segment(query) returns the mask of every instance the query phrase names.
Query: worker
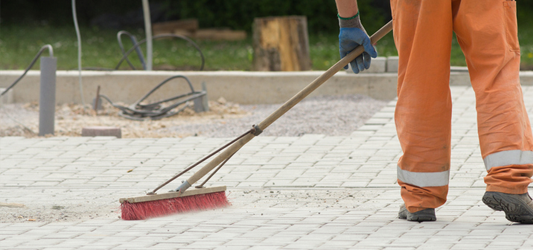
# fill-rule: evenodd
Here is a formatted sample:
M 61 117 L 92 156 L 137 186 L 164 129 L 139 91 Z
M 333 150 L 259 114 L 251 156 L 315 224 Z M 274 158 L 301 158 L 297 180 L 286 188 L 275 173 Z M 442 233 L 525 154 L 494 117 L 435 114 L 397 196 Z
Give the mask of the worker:
M 395 123 L 403 154 L 398 163 L 397 172 L 397 181 L 401 188 L 401 194 L 404 204 L 400 207 L 399 218 L 411 221 L 436 221 L 435 209 L 446 202 L 450 172 L 452 102 L 449 85 L 452 36 L 454 31 L 465 56 L 476 100 L 478 131 L 481 152 L 487 173 L 484 179 L 487 186 L 482 201 L 492 209 L 505 212 L 506 220 L 529 224 L 533 223 L 533 203 L 527 189 L 533 174 L 533 137 L 519 80 L 520 49 L 517 35 L 516 4 L 515 0 L 444 0 L 440 1 L 426 0 L 391 0 L 394 39 L 399 56 L 397 95 Z M 366 52 L 350 63 L 355 74 L 369 68 L 371 57 L 378 56 L 361 24 L 356 0 L 336 0 L 340 28 L 339 41 L 341 58 L 359 45 L 363 45 Z

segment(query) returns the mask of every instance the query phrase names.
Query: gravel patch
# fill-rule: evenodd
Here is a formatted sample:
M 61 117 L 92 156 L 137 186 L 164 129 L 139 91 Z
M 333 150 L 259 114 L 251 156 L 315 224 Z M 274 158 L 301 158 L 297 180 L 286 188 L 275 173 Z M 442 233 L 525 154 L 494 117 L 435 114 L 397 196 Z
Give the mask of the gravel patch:
M 176 116 L 154 121 L 133 121 L 118 116 L 118 110 L 109 105 L 105 105 L 104 110 L 99 111 L 97 116 L 91 109 L 84 109 L 79 105 L 63 104 L 56 107 L 56 115 L 55 136 L 81 136 L 82 127 L 95 126 L 106 126 L 121 127 L 123 138 L 150 138 L 195 136 L 214 137 L 235 137 L 247 131 L 252 125 L 260 122 L 281 106 L 281 104 L 267 105 L 240 105 L 228 102 L 222 98 L 215 102 L 210 102 L 210 111 L 198 114 L 188 108 Z M 264 131 L 263 136 L 301 136 L 305 134 L 322 134 L 330 136 L 347 136 L 361 126 L 378 111 L 385 106 L 387 102 L 377 100 L 361 95 L 346 95 L 342 96 L 325 96 L 313 97 L 305 99 L 290 110 Z M 0 136 L 16 136 L 35 137 L 38 130 L 38 106 L 35 102 L 26 104 L 11 104 L 0 107 Z
M 276 121 L 264 131 L 262 135 L 267 136 L 301 136 L 305 134 L 322 134 L 330 136 L 347 136 L 361 126 L 378 111 L 385 106 L 387 102 L 379 101 L 363 95 L 347 95 L 343 96 L 329 96 L 313 97 L 305 100 L 295 106 Z M 247 116 L 236 119 L 224 120 L 226 119 L 215 120 L 209 124 L 189 124 L 181 126 L 176 126 L 168 129 L 181 133 L 185 133 L 193 131 L 195 134 L 208 137 L 234 137 L 239 135 L 249 129 L 252 125 L 257 124 L 266 118 L 281 106 L 281 103 L 276 105 L 249 105 L 241 106 L 241 108 L 249 113 Z

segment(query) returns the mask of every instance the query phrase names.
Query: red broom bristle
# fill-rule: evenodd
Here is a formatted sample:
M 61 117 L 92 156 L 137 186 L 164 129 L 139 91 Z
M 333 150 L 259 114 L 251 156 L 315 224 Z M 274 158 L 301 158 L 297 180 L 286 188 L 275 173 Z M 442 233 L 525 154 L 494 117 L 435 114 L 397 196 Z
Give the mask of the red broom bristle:
M 226 196 L 224 191 L 212 193 L 204 194 L 173 198 L 169 199 L 135 203 L 129 203 L 126 201 L 121 204 L 122 218 L 124 220 L 140 220 L 149 218 L 190 211 L 197 210 L 217 208 L 226 206 L 230 204 Z

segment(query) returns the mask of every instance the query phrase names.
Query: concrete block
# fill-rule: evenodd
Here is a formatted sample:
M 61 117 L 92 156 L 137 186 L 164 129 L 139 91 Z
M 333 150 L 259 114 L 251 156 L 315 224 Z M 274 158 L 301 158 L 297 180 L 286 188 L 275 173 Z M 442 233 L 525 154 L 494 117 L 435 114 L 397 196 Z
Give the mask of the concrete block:
M 451 66 L 450 68 L 451 72 L 468 72 L 468 67 L 458 66 Z
M 96 95 L 97 86 L 101 86 L 100 94 L 108 96 L 113 102 L 133 103 L 149 91 L 158 83 L 172 76 L 183 75 L 190 79 L 195 89 L 202 89 L 201 83 L 205 81 L 207 89 L 209 89 L 208 98 L 215 101 L 222 97 L 231 102 L 242 104 L 276 104 L 283 103 L 300 91 L 311 82 L 324 73 L 323 71 L 281 72 L 252 72 L 222 71 L 206 72 L 126 71 L 100 72 L 84 71 L 83 78 L 84 97 L 89 103 Z M 392 73 L 349 74 L 345 72 L 339 72 L 309 96 L 330 95 L 363 94 L 381 100 L 392 100 L 396 95 L 395 90 L 397 75 Z M 67 103 L 81 103 L 77 71 L 57 71 L 57 90 L 56 100 L 58 104 Z M 39 88 L 39 72 L 30 70 L 17 86 L 13 96 L 14 101 L 20 103 L 39 101 L 39 93 L 33 90 Z M 187 93 L 191 90 L 184 84 L 167 84 L 149 97 L 148 102 L 161 100 L 169 97 L 168 93 Z M 0 71 L 0 87 L 7 87 L 6 82 L 12 82 L 20 75 L 22 71 Z M 375 84 L 384 85 L 391 84 L 390 88 L 383 85 L 384 89 L 393 91 L 382 92 L 376 91 Z
M 521 71 L 520 74 L 520 82 L 522 86 L 529 86 L 533 85 L 533 71 Z
M 398 72 L 399 58 L 400 57 L 395 56 L 393 57 L 388 57 L 387 60 L 387 72 Z
M 368 88 L 368 96 L 378 99 L 385 100 L 392 100 L 397 97 L 397 83 L 398 79 L 396 74 L 392 74 L 386 73 L 388 74 L 379 74 L 382 75 L 388 75 L 391 77 L 386 77 L 380 76 L 369 79 Z
M 121 138 L 121 128 L 115 127 L 95 126 L 93 127 L 86 127 L 82 128 L 82 136 L 114 136 L 118 138 Z
M 378 57 L 372 59 L 371 64 L 369 68 L 361 72 L 362 73 L 386 73 L 387 59 L 386 57 Z M 348 68 L 346 71 L 348 73 L 353 73 L 350 64 Z
M 11 89 L 8 91 L 2 96 L 0 98 L 0 107 L 4 105 L 4 104 L 8 104 L 13 103 L 13 89 Z M 4 92 L 6 88 L 0 88 L 0 94 Z
M 471 86 L 470 77 L 467 71 L 465 72 L 456 71 L 452 71 L 450 74 L 450 85 L 453 86 L 463 86 L 468 85 L 466 86 Z

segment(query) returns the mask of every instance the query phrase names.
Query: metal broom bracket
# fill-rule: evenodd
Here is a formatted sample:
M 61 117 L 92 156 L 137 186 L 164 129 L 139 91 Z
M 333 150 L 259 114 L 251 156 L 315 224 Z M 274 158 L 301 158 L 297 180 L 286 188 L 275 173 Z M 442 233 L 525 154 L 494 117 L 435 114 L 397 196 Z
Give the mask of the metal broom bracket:
M 260 134 L 264 131 L 262 130 L 256 125 L 251 126 L 253 127 L 251 131 L 251 133 L 255 136 L 261 135 Z
M 181 172 L 165 182 L 152 191 L 145 194 L 150 195 L 155 195 L 157 191 L 161 188 L 165 186 L 180 176 L 189 171 L 200 164 L 201 163 L 210 158 L 227 147 L 233 144 L 240 139 L 245 136 L 251 133 L 253 133 L 254 129 L 254 127 L 246 132 L 220 148 L 211 153 Z M 202 184 L 196 187 L 198 188 L 203 186 L 218 170 L 219 169 L 232 157 L 230 156 L 221 164 L 220 165 L 218 169 L 214 171 L 212 175 Z M 180 191 L 182 187 L 188 186 L 184 189 L 186 189 L 191 186 L 186 184 L 182 184 L 179 188 L 174 191 Z

